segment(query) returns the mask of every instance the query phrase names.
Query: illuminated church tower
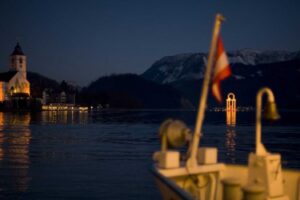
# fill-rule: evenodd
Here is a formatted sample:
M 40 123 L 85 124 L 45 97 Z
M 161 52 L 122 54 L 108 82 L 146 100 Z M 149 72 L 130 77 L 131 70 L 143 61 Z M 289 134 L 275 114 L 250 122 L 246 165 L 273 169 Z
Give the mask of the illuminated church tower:
M 26 57 L 22 50 L 18 42 L 14 49 L 9 58 L 9 71 L 0 73 L 0 102 L 3 102 L 5 100 L 9 100 L 15 97 L 30 97 L 30 84 L 28 80 L 27 79 L 27 74 Z
M 22 50 L 18 42 L 17 44 L 14 49 L 14 50 L 10 56 L 10 71 L 16 71 L 20 72 L 25 79 L 27 78 L 26 65 L 26 57 Z

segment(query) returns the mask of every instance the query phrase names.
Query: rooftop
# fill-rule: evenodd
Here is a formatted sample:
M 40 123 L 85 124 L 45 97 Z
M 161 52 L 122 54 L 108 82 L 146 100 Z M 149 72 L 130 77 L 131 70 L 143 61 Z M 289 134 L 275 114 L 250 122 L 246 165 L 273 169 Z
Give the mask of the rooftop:
M 7 82 L 18 72 L 16 71 L 10 71 L 6 72 L 0 73 L 0 82 Z

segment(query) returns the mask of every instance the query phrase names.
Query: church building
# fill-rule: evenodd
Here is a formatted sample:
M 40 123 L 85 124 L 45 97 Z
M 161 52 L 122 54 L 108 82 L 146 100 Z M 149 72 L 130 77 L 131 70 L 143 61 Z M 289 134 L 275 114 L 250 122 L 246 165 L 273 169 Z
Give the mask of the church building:
M 10 56 L 9 59 L 10 66 L 9 67 L 9 71 L 0 73 L 0 103 L 5 101 L 13 99 L 15 97 L 29 97 L 30 95 L 30 84 L 28 80 L 27 81 L 26 61 L 26 57 L 22 50 L 22 49 L 18 42 L 17 44 L 14 49 L 14 50 Z

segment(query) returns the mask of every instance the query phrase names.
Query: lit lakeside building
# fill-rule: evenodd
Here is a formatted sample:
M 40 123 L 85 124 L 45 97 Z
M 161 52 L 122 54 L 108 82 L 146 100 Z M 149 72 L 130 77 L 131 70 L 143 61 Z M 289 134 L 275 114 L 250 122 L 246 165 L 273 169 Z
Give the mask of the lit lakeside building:
M 0 73 L 0 104 L 10 108 L 28 107 L 29 102 L 30 98 L 30 84 L 27 78 L 27 63 L 25 54 L 23 52 L 21 47 L 19 43 L 17 43 L 13 51 L 9 57 L 9 61 L 10 65 L 8 71 Z

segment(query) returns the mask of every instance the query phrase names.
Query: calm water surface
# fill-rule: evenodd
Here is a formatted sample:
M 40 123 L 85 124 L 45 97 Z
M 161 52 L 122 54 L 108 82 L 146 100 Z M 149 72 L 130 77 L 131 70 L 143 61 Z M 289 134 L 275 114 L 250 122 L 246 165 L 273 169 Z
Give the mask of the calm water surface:
M 157 131 L 162 121 L 168 118 L 180 119 L 185 121 L 189 127 L 193 128 L 196 114 L 194 111 L 107 111 L 86 113 L 58 112 L 45 112 L 33 114 L 27 113 L 0 113 L 0 199 L 128 199 L 132 200 L 147 199 L 161 199 L 148 169 L 152 164 L 152 153 L 160 148 Z M 247 154 L 254 149 L 254 112 L 237 113 L 236 125 L 226 125 L 226 113 L 218 113 L 210 112 L 205 115 L 204 135 L 201 141 L 201 146 L 215 146 L 219 148 L 219 160 L 223 162 L 245 164 L 247 160 Z M 264 122 L 263 129 L 263 141 L 269 151 L 281 153 L 284 167 L 300 169 L 300 154 L 298 150 L 300 143 L 300 123 L 297 117 L 300 112 L 281 112 L 282 120 L 275 123 Z

